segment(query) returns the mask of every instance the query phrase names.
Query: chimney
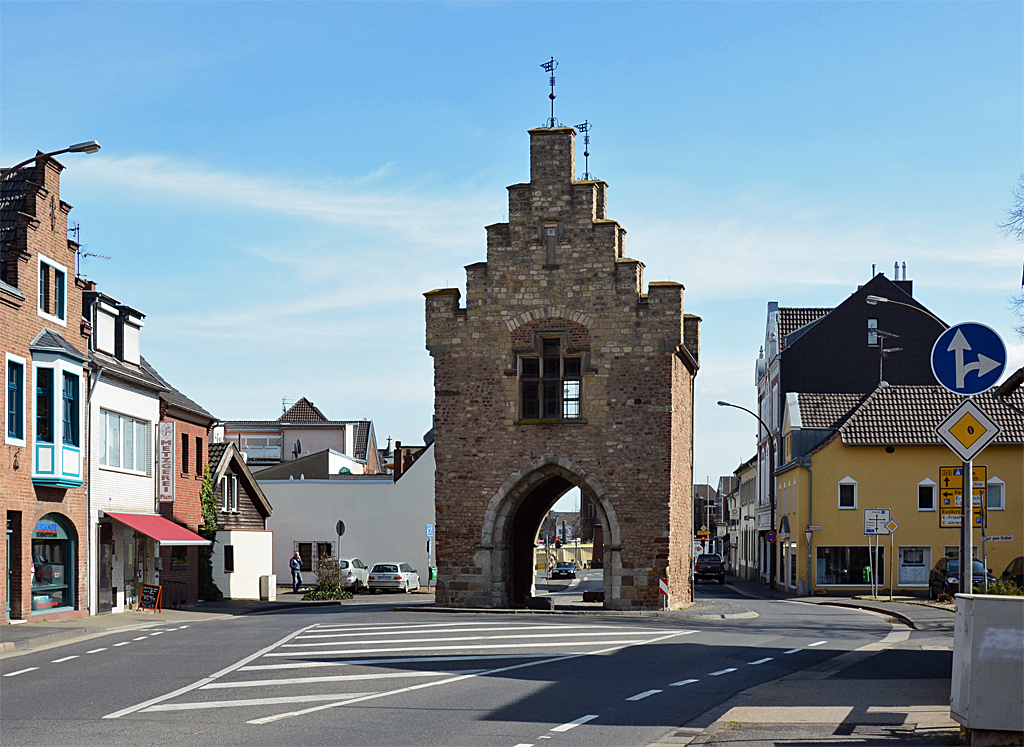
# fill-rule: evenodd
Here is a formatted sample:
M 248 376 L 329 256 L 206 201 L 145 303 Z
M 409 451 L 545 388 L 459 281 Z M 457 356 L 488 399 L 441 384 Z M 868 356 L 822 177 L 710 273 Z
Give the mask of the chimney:
M 396 440 L 394 443 L 394 477 L 396 479 L 402 475 L 404 470 L 404 466 L 402 456 L 402 447 L 400 441 Z

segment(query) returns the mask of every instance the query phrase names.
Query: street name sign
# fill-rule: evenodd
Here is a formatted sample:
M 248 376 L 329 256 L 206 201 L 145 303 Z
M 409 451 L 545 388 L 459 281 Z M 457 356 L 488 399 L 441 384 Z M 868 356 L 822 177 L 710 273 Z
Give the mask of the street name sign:
M 1005 345 L 997 333 L 988 326 L 972 322 L 965 322 L 951 327 L 941 334 L 934 344 L 931 354 L 931 366 L 936 379 L 943 387 L 956 394 L 969 396 L 986 391 L 997 383 L 1006 365 L 1007 353 Z
M 890 531 L 887 526 L 890 522 L 891 518 L 891 513 L 889 509 L 870 508 L 872 509 L 864 509 L 864 535 L 888 535 Z
M 986 538 L 988 542 L 994 542 L 1013 541 L 1013 535 L 994 535 Z
M 1002 429 L 993 421 L 970 399 L 965 399 L 934 431 L 963 461 L 970 461 L 998 436 Z

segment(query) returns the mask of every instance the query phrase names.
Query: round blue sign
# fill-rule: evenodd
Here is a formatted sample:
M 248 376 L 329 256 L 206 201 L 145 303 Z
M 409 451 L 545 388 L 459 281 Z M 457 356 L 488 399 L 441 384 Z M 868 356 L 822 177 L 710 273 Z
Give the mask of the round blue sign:
M 777 538 L 776 532 L 770 530 L 766 533 L 765 538 L 768 543 L 775 543 Z
M 956 394 L 968 396 L 986 391 L 997 383 L 1005 368 L 1007 360 L 1006 347 L 997 333 L 989 327 L 979 323 L 968 322 L 952 326 L 940 335 L 934 344 L 931 355 L 931 366 L 936 379 L 943 387 Z

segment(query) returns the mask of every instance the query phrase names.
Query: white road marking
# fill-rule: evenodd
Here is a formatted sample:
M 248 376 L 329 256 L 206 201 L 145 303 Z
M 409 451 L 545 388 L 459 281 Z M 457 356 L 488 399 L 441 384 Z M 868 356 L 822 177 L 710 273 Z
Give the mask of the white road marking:
M 520 743 L 514 746 L 515 747 L 534 747 L 534 743 Z
M 748 665 L 758 665 L 772 661 L 774 657 L 766 657 L 756 661 L 750 662 L 749 661 Z
M 242 667 L 246 664 L 279 646 L 305 631 L 312 626 L 307 626 L 291 633 L 273 644 L 242 659 L 238 662 L 203 679 L 174 691 L 133 706 L 105 715 L 103 719 L 115 719 L 138 711 L 194 690 Z
M 797 653 L 803 650 L 804 649 L 798 648 L 793 648 L 782 653 L 787 654 L 792 654 Z
M 311 702 L 328 700 L 335 701 L 341 699 L 362 697 L 374 693 L 339 693 L 337 694 L 322 694 L 302 696 L 288 696 L 268 698 L 182 703 L 167 703 L 146 708 L 143 712 L 199 710 L 218 708 L 254 706 L 293 703 Z
M 107 650 L 107 648 L 103 647 L 105 648 L 100 648 L 91 650 L 86 652 L 88 654 L 93 654 L 101 652 Z
M 525 625 L 502 627 L 469 627 L 439 630 L 415 631 L 410 632 L 422 634 L 447 633 L 485 632 L 514 631 L 555 630 L 596 630 L 607 631 L 608 627 L 588 625 L 556 625 Z M 324 633 L 315 632 L 301 636 L 297 640 L 324 639 L 329 638 L 370 637 L 374 639 L 387 635 L 402 635 L 411 633 L 403 629 L 376 632 L 371 634 L 361 631 L 356 632 Z M 628 631 L 642 632 L 646 629 L 628 628 L 618 628 L 619 631 Z M 664 630 L 645 632 L 665 632 Z
M 302 684 L 318 682 L 327 682 L 350 681 L 381 679 L 393 679 L 435 676 L 449 676 L 466 673 L 484 671 L 482 670 L 471 670 L 462 672 L 446 671 L 417 671 L 373 674 L 341 675 L 328 675 L 313 677 L 282 678 L 278 679 L 231 682 L 218 682 L 205 685 L 201 689 L 205 690 L 214 689 L 224 689 Z
M 281 648 L 309 648 L 344 645 L 346 646 L 392 644 L 399 644 L 425 642 L 447 642 L 460 641 L 528 639 L 582 637 L 621 636 L 624 631 L 619 630 L 605 631 L 590 633 L 569 632 L 565 633 L 533 633 L 518 635 L 510 635 L 506 634 L 498 635 L 460 636 L 433 638 L 416 638 L 400 640 L 391 640 L 383 642 L 374 638 L 361 641 L 347 641 L 341 642 L 333 641 L 310 643 L 289 643 Z M 659 630 L 649 632 L 652 636 L 666 631 Z M 633 634 L 645 634 L 640 631 L 633 631 Z
M 146 639 L 149 636 L 141 636 L 133 639 L 133 641 L 138 641 Z
M 459 625 L 465 625 L 465 623 L 444 622 L 440 623 L 394 624 L 368 626 L 362 623 L 320 625 L 312 626 L 317 632 L 328 631 L 359 630 L 365 632 L 374 632 L 392 630 L 399 632 L 409 630 L 434 628 L 443 629 Z M 476 622 L 472 625 L 481 626 L 492 626 L 508 625 L 508 621 L 493 621 L 491 622 Z
M 598 715 L 585 715 L 575 720 L 551 729 L 552 732 L 566 732 L 576 727 L 599 717 Z
M 280 657 L 323 656 L 335 655 L 342 656 L 362 655 L 369 653 L 378 653 L 416 651 L 471 650 L 486 649 L 553 647 L 592 646 L 598 643 L 593 641 L 557 641 L 552 642 L 528 643 L 524 642 L 493 644 L 481 644 L 438 646 L 431 645 L 370 649 L 366 649 L 358 651 L 345 650 L 325 651 L 298 651 L 266 654 L 266 658 Z M 609 641 L 601 641 L 600 644 L 628 645 L 641 644 L 653 639 L 637 639 L 635 640 Z
M 363 697 L 306 709 L 253 720 L 246 722 L 255 725 L 260 725 L 291 717 L 298 716 L 333 708 L 441 685 L 445 685 L 478 677 L 483 677 L 524 668 L 589 656 L 607 654 L 631 644 L 625 643 L 595 651 L 558 656 L 551 658 L 517 664 L 476 673 L 429 682 Z M 655 643 L 697 631 L 681 631 L 657 638 L 640 641 L 640 645 Z
M 699 681 L 698 679 L 686 679 L 684 680 L 678 681 L 670 684 L 671 687 L 683 686 L 689 684 L 695 683 Z
M 5 677 L 11 677 L 15 676 L 32 671 L 37 670 L 39 667 L 30 667 L 28 668 L 9 673 L 2 675 Z
M 50 663 L 61 663 L 78 658 L 78 655 L 67 656 L 53 661 Z
M 626 699 L 628 701 L 638 701 L 648 697 L 655 694 L 662 692 L 659 688 L 645 691 L 633 696 Z
M 531 658 L 542 658 L 550 655 L 545 653 L 530 653 L 528 654 L 500 654 L 400 657 L 392 657 L 365 659 L 355 659 L 323 662 L 318 661 L 265 665 L 255 665 L 243 667 L 238 671 L 249 671 L 348 666 L 358 666 L 384 664 L 433 663 L 460 661 L 500 660 Z
M 166 631 L 158 631 L 150 634 L 151 636 L 155 636 L 160 635 Z
M 114 643 L 114 647 L 118 647 L 128 645 L 132 642 L 130 641 L 125 641 L 115 644 Z
M 187 629 L 190 626 L 188 625 L 183 625 L 178 627 L 179 630 Z
M 736 671 L 736 668 L 727 668 L 725 669 L 710 673 L 709 676 L 717 676 L 729 673 Z
M 816 647 L 824 644 L 828 642 L 824 640 L 813 643 L 807 645 L 808 648 L 812 647 Z

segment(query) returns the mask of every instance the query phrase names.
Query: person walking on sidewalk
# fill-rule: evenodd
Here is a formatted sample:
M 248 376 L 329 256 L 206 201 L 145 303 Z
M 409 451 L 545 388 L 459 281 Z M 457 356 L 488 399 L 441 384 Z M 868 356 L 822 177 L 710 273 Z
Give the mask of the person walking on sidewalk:
M 291 569 L 292 577 L 293 593 L 298 593 L 298 592 L 303 580 L 301 574 L 302 562 L 300 554 L 297 550 L 289 563 Z

